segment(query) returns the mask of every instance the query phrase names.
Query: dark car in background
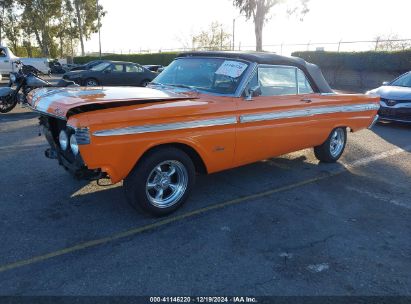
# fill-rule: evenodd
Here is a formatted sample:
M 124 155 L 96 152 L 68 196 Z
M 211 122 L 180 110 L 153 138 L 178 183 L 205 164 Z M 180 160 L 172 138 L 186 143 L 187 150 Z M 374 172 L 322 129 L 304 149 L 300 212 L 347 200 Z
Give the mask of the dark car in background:
M 88 70 L 78 71 L 71 71 L 63 75 L 63 79 L 73 81 L 78 84 L 84 86 L 96 86 L 100 85 L 105 86 L 145 86 L 155 78 L 158 74 L 150 71 L 138 64 L 130 62 L 110 61 L 104 61 Z
M 378 113 L 381 121 L 391 121 L 407 123 L 411 123 L 411 72 L 407 72 L 394 80 L 390 82 L 386 82 L 380 87 L 370 91 L 366 93 L 371 94 L 375 94 L 381 97 L 380 103 L 381 107 Z
M 164 68 L 164 66 L 160 65 L 146 65 L 142 66 L 149 70 L 153 72 L 157 72 L 157 73 L 161 72 Z
M 84 70 L 88 70 L 101 63 L 107 61 L 105 60 L 94 60 L 85 64 L 76 66 L 70 69 L 70 71 L 77 71 Z
M 63 74 L 67 72 L 67 71 L 63 66 L 57 59 L 52 59 L 54 60 L 50 60 L 49 63 L 50 70 L 52 74 Z

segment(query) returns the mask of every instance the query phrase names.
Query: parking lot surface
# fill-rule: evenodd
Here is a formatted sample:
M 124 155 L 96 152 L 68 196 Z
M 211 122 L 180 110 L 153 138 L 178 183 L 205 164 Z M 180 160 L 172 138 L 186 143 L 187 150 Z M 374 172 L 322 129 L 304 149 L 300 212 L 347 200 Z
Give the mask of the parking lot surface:
M 184 207 L 169 217 L 157 219 L 136 211 L 127 204 L 120 184 L 103 187 L 93 183 L 76 181 L 54 161 L 46 159 L 43 152 L 47 146 L 44 137 L 38 137 L 37 116 L 27 110 L 19 108 L 11 113 L 0 116 L 0 240 L 0 295 L 7 295 L 311 295 L 411 295 L 411 152 L 411 127 L 387 124 L 349 135 L 349 141 L 343 158 L 336 164 L 319 164 L 311 150 L 305 150 L 217 174 L 199 177 L 192 196 Z

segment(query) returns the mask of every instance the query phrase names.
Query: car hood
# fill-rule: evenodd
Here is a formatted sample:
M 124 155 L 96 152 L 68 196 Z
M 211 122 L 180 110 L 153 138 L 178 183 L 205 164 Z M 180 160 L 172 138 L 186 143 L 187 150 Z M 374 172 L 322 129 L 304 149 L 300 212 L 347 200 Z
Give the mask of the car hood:
M 388 99 L 403 100 L 411 100 L 411 88 L 409 87 L 388 86 L 382 86 L 378 88 L 368 92 L 368 93 L 372 94 L 376 94 L 382 98 Z
M 176 100 L 185 100 L 198 98 L 192 92 L 177 92 L 160 89 L 133 87 L 68 87 L 66 88 L 44 88 L 33 90 L 28 96 L 28 103 L 33 110 L 65 119 L 72 113 L 88 111 L 120 106 Z

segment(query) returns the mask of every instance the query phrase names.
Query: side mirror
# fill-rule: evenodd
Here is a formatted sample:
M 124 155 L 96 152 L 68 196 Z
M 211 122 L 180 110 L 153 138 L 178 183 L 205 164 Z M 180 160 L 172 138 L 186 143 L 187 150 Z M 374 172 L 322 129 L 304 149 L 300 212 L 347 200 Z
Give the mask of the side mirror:
M 110 69 L 106 69 L 105 71 L 104 69 L 104 73 L 111 73 L 111 70 Z
M 385 81 L 381 84 L 384 86 L 388 85 L 391 83 L 387 81 Z
M 250 101 L 254 100 L 253 99 L 253 97 L 260 96 L 261 96 L 262 92 L 261 91 L 261 87 L 258 85 L 251 88 L 249 88 L 247 94 L 246 92 L 246 96 L 245 100 Z

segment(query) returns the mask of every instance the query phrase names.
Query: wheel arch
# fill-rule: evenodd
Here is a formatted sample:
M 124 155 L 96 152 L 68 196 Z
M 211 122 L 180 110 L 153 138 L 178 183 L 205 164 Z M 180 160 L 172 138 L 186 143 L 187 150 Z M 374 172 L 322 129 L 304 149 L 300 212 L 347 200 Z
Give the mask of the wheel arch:
M 157 150 L 168 147 L 173 147 L 182 151 L 188 155 L 193 162 L 194 165 L 197 173 L 202 174 L 208 174 L 208 170 L 203 158 L 197 149 L 191 145 L 187 143 L 177 142 L 171 142 L 169 143 L 163 143 L 152 146 L 147 149 L 142 155 L 139 159 L 136 164 L 138 164 L 141 159 L 149 154 L 153 153 Z
M 86 76 L 85 78 L 84 76 L 83 85 L 86 85 L 88 80 L 95 80 L 98 86 L 99 85 L 101 84 L 100 80 L 96 77 L 92 76 Z

